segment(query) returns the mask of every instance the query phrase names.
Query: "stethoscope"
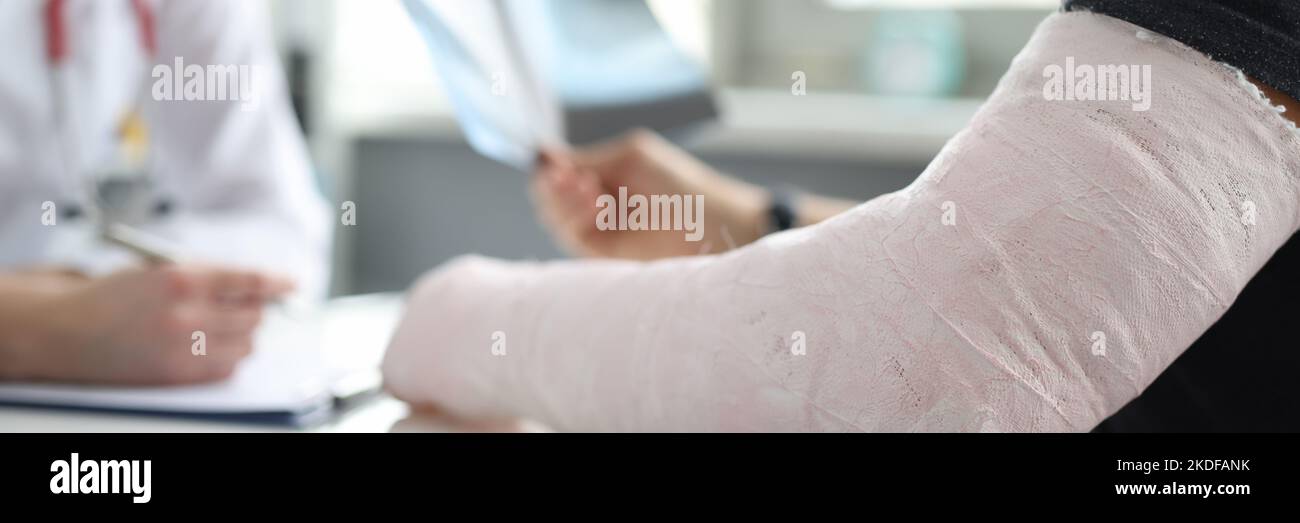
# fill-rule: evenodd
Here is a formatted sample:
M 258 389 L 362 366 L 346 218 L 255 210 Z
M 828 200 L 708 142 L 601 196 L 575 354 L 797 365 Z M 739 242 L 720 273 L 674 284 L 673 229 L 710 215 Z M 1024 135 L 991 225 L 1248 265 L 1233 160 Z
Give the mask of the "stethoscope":
M 101 236 L 110 242 L 122 244 L 111 232 L 127 226 L 115 223 L 108 210 L 117 208 L 116 203 L 107 201 L 110 183 L 134 184 L 147 189 L 151 181 L 146 170 L 133 179 L 108 181 L 93 173 L 86 175 L 80 161 L 81 145 L 73 117 L 71 82 L 68 76 L 67 63 L 70 52 L 67 26 L 64 20 L 66 0 L 46 0 L 43 16 L 45 25 L 47 58 L 50 68 L 54 110 L 65 179 L 75 180 L 86 197 L 82 202 L 65 202 L 61 214 L 66 219 L 77 219 L 84 215 L 98 225 Z M 145 0 L 129 0 L 136 18 L 143 52 L 151 59 L 157 55 L 157 35 L 153 11 Z M 170 214 L 172 205 L 169 200 L 161 199 L 154 203 L 151 212 L 156 215 Z

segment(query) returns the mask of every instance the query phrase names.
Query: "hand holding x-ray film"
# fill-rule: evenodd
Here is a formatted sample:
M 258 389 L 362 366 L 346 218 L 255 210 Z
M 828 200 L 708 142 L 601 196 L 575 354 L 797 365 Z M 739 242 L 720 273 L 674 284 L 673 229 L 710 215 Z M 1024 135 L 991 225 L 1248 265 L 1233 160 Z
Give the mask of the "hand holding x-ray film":
M 678 51 L 644 2 L 635 0 L 487 0 L 471 2 L 452 0 L 403 0 L 432 52 L 433 61 L 469 143 L 481 154 L 522 170 L 531 170 L 538 148 L 594 141 L 634 127 L 647 127 L 667 132 L 713 119 L 717 114 L 708 83 L 699 68 Z

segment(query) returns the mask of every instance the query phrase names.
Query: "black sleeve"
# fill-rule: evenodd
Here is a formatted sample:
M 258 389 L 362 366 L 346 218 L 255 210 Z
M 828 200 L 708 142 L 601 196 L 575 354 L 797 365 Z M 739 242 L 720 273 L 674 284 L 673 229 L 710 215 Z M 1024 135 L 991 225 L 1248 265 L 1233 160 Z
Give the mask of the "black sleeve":
M 1294 0 L 1064 0 L 1064 10 L 1086 10 L 1120 19 L 1179 41 L 1217 60 L 1238 68 L 1251 77 L 1296 99 L 1300 99 L 1300 1 Z

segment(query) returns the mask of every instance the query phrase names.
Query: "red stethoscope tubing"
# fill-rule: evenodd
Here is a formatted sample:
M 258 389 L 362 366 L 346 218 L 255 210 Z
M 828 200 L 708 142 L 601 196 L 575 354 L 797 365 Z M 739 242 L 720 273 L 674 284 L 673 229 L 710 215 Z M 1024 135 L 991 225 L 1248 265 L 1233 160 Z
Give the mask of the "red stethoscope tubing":
M 67 58 L 69 51 L 67 28 L 63 18 L 65 0 L 47 0 L 44 15 L 46 31 L 47 58 L 51 64 L 60 64 Z M 145 0 L 130 0 L 134 12 L 138 21 L 142 45 L 148 56 L 153 57 L 157 50 L 157 37 L 154 16 L 152 11 Z
M 71 116 L 65 101 L 68 94 L 66 82 L 62 75 L 70 50 L 68 29 L 64 19 L 65 0 L 46 0 L 45 9 L 43 14 L 46 32 L 46 49 L 55 92 L 55 118 L 60 129 L 62 158 L 65 172 L 74 176 L 69 181 L 77 179 L 75 175 L 79 167 L 76 134 L 69 125 Z M 145 0 L 129 0 L 137 20 L 142 47 L 147 56 L 152 59 L 156 56 L 157 46 L 157 37 L 154 14 Z M 96 189 L 92 183 L 86 186 L 88 196 L 86 200 L 90 210 L 97 207 Z

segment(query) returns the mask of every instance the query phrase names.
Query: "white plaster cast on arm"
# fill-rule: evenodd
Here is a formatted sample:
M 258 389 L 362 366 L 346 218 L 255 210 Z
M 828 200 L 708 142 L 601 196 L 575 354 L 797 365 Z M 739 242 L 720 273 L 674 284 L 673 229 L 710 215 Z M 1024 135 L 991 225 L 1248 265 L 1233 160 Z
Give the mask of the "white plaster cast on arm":
M 1300 138 L 1229 69 L 1164 38 L 1139 38 L 1136 26 L 1085 12 L 1050 16 L 1017 59 L 987 104 L 911 187 L 868 202 L 825 223 L 771 237 L 722 256 L 643 263 L 599 261 L 518 264 L 466 257 L 420 281 L 383 364 L 388 387 L 402 398 L 469 416 L 526 416 L 565 430 L 926 430 L 1085 431 L 1135 397 L 1225 311 L 1250 278 L 1300 225 Z M 1043 98 L 1044 68 L 1071 58 L 1078 64 L 1152 65 L 1152 109 L 1134 112 L 1130 102 L 1050 101 Z M 805 333 L 806 355 L 792 354 L 791 335 Z M 494 333 L 505 334 L 505 355 L 493 355 Z M 1105 355 L 1093 354 L 1095 332 L 1105 337 Z

